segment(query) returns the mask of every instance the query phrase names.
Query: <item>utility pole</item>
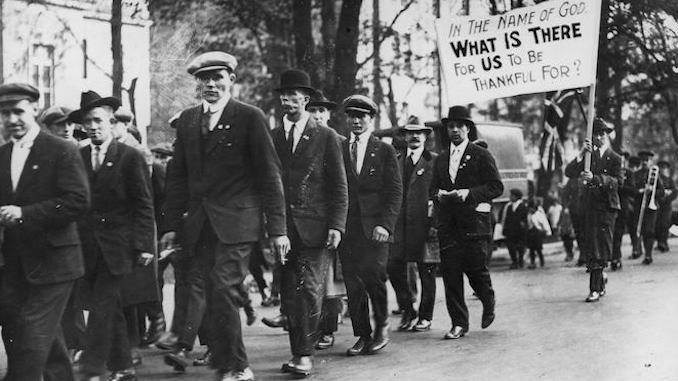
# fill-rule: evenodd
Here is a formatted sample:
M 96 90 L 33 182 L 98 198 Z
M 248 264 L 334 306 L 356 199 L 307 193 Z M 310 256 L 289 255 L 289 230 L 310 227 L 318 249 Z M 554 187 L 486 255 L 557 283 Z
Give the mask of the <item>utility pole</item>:
M 381 39 L 380 0 L 373 0 L 372 27 L 373 50 L 374 54 L 372 75 L 373 79 L 373 97 L 377 107 L 377 111 L 374 124 L 377 130 L 381 128 L 380 107 L 383 100 L 383 92 L 381 84 L 381 60 L 380 55 Z

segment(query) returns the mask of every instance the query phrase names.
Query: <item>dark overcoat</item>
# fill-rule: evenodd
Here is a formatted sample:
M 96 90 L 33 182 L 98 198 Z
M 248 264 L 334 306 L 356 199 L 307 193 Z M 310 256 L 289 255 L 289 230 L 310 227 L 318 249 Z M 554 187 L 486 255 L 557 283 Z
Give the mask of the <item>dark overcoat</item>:
M 335 131 L 329 128 L 317 125 L 313 119 L 309 118 L 305 126 L 294 153 L 290 152 L 287 145 L 284 127 L 277 127 L 272 133 L 275 146 L 283 167 L 282 178 L 288 209 L 288 220 L 293 223 L 304 245 L 311 247 L 325 247 L 329 228 L 345 233 L 348 199 L 347 183 L 339 136 Z
M 460 241 L 469 240 L 485 240 L 492 236 L 491 211 L 487 212 L 476 210 L 480 203 L 491 203 L 493 199 L 501 195 L 504 188 L 493 157 L 487 150 L 475 144 L 469 142 L 462 156 L 454 183 L 450 180 L 449 169 L 450 154 L 449 148 L 440 153 L 434 165 L 434 175 L 432 181 L 431 190 L 432 198 L 441 190 L 469 189 L 469 193 L 464 203 L 452 202 L 444 199 L 438 202 L 437 225 L 441 251 Z
M 77 279 L 84 274 L 84 264 L 76 222 L 87 210 L 90 204 L 89 186 L 84 166 L 76 147 L 70 142 L 40 131 L 35 139 L 15 192 L 12 188 L 10 163 L 13 144 L 9 143 L 0 147 L 0 205 L 16 205 L 21 207 L 23 216 L 21 222 L 16 226 L 5 228 L 1 251 L 8 257 L 10 251 L 20 259 L 25 278 L 29 283 L 39 285 L 58 283 Z
M 351 160 L 349 150 L 350 144 L 347 138 L 343 143 L 343 156 L 347 174 L 349 197 L 349 205 L 348 218 L 351 219 L 353 213 L 359 210 L 362 228 L 366 238 L 371 239 L 373 230 L 377 226 L 381 226 L 390 232 L 389 242 L 393 242 L 393 238 L 395 226 L 402 202 L 402 186 L 401 175 L 397 162 L 396 154 L 393 147 L 370 135 L 368 140 L 364 159 L 360 174 L 357 174 Z
M 165 213 L 160 233 L 179 230 L 183 214 L 187 213 L 184 223 L 185 242 L 189 249 L 193 249 L 205 222 L 210 223 L 221 243 L 230 244 L 258 241 L 261 237 L 265 219 L 266 231 L 270 237 L 286 235 L 285 211 L 280 162 L 275 151 L 265 116 L 260 109 L 231 98 L 224 109 L 215 130 L 207 141 L 201 135 L 201 122 L 202 106 L 198 105 L 183 111 L 178 118 L 172 171 L 168 173 L 166 190 Z
M 433 175 L 433 163 L 437 155 L 425 149 L 415 165 L 409 178 L 403 178 L 403 187 L 404 191 L 402 207 L 396 225 L 394 237 L 394 243 L 390 256 L 397 258 L 401 258 L 407 261 L 434 263 L 439 262 L 439 257 L 433 251 L 428 249 L 427 243 L 432 218 L 429 214 L 430 187 Z M 397 152 L 399 168 L 402 174 L 407 160 L 407 150 Z

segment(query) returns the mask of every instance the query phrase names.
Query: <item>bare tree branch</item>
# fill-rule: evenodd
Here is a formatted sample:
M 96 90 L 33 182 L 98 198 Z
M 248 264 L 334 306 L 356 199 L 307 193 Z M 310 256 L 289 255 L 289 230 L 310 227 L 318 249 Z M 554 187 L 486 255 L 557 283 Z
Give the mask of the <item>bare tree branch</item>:
M 379 40 L 379 46 L 382 43 L 393 34 L 393 27 L 401 15 L 409 9 L 411 5 L 416 1 L 414 0 L 410 0 L 394 17 L 389 26 L 385 28 L 385 32 L 381 33 L 381 37 Z M 357 64 L 358 69 L 362 68 L 366 63 L 373 59 L 377 52 L 373 52 L 362 61 Z

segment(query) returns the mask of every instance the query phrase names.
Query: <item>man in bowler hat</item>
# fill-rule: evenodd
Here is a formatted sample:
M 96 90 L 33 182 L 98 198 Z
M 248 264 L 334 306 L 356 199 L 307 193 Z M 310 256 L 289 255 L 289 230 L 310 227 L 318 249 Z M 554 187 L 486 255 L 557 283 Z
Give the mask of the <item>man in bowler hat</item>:
M 584 246 L 579 249 L 586 253 L 587 265 L 590 274 L 589 287 L 589 294 L 585 300 L 587 302 L 596 302 L 606 293 L 606 277 L 603 271 L 612 256 L 614 226 L 617 214 L 620 209 L 620 203 L 618 190 L 622 181 L 621 174 L 621 157 L 611 149 L 609 134 L 615 129 L 601 118 L 596 118 L 593 123 L 593 132 L 592 139 L 585 139 L 584 144 L 577 158 L 566 166 L 565 175 L 572 179 L 577 179 L 583 183 L 582 201 L 584 208 L 583 230 L 581 242 Z M 591 156 L 591 163 L 590 170 L 585 170 L 584 157 L 587 151 Z
M 90 194 L 84 165 L 75 145 L 40 130 L 37 118 L 39 91 L 32 86 L 21 83 L 0 84 L 0 121 L 12 139 L 0 148 L 0 228 L 4 233 L 0 249 L 4 263 L 0 288 L 0 321 L 7 357 L 6 381 L 72 381 L 74 377 L 60 324 L 62 316 L 76 279 L 84 275 L 84 266 L 76 222 L 90 207 Z
M 182 112 L 176 122 L 176 137 L 172 171 L 168 174 L 164 221 L 161 230 L 163 234 L 161 246 L 172 247 L 184 213 L 185 250 L 191 257 L 191 271 L 202 273 L 205 285 L 206 305 L 212 368 L 216 369 L 218 379 L 225 381 L 255 379 L 249 366 L 242 336 L 239 308 L 245 303 L 241 295 L 241 286 L 248 270 L 249 257 L 264 228 L 272 240 L 277 253 L 284 258 L 291 246 L 286 234 L 285 209 L 280 163 L 275 150 L 264 114 L 260 109 L 233 99 L 230 90 L 235 80 L 236 58 L 224 52 L 207 52 L 196 57 L 188 66 L 188 72 L 198 80 L 202 103 Z
M 348 198 L 345 168 L 338 134 L 328 127 L 318 125 L 305 108 L 314 92 L 308 74 L 299 70 L 286 70 L 281 76 L 278 92 L 284 114 L 282 126 L 272 131 L 275 147 L 282 164 L 282 178 L 285 192 L 288 235 L 292 244 L 286 262 L 281 263 L 281 305 L 283 314 L 287 317 L 292 358 L 282 366 L 282 371 L 306 376 L 310 374 L 312 367 L 311 359 L 314 353 L 322 302 L 330 257 L 328 250 L 335 250 L 338 246 L 345 228 Z
M 112 129 L 115 122 L 114 112 L 121 104 L 116 97 L 102 97 L 93 90 L 82 93 L 79 110 L 72 112 L 71 118 L 83 125 L 90 139 L 90 144 L 80 149 L 92 190 L 92 207 L 79 222 L 78 227 L 83 246 L 86 271 L 82 284 L 89 312 L 84 353 L 81 370 L 87 380 L 100 380 L 107 368 L 113 373 L 107 379 L 117 381 L 137 379 L 132 364 L 131 351 L 123 305 L 124 301 L 123 288 L 135 266 L 147 266 L 153 261 L 155 249 L 154 217 L 148 170 L 143 156 L 140 151 L 124 144 L 118 143 L 113 136 Z
M 376 104 L 370 99 L 362 95 L 351 95 L 343 101 L 343 109 L 346 114 L 351 137 L 342 143 L 348 183 L 349 201 L 346 234 L 339 251 L 348 298 L 348 303 L 354 334 L 359 340 L 347 351 L 347 355 L 353 356 L 380 352 L 389 342 L 389 331 L 386 280 L 389 243 L 393 241 L 393 235 L 402 200 L 402 186 L 401 177 L 394 148 L 372 136 L 373 120 L 377 110 Z M 370 320 L 369 301 L 372 303 L 375 328 L 374 337 Z
M 445 289 L 448 312 L 452 320 L 452 328 L 443 338 L 448 339 L 459 339 L 469 331 L 468 310 L 464 300 L 463 274 L 467 275 L 470 284 L 483 305 L 481 328 L 487 328 L 495 319 L 495 296 L 486 262 L 489 245 L 488 239 L 492 231 L 490 220 L 491 206 L 492 199 L 502 194 L 503 186 L 493 157 L 487 150 L 470 142 L 477 139 L 476 128 L 468 110 L 462 106 L 453 106 L 448 111 L 448 116 L 441 121 L 450 145 L 444 144 L 445 150 L 441 152 L 436 160 L 431 188 L 432 195 L 437 201 L 438 210 L 437 223 L 441 254 L 441 268 Z
M 640 235 L 637 240 L 637 247 L 634 248 L 630 259 L 636 259 L 644 254 L 644 258 L 641 264 L 650 265 L 653 261 L 652 253 L 656 238 L 657 210 L 652 208 L 650 203 L 653 190 L 649 175 L 652 159 L 655 155 L 652 151 L 646 150 L 637 152 L 641 162 L 641 168 L 634 175 L 635 189 L 634 216 L 637 230 L 638 220 L 641 224 L 640 231 Z M 657 204 L 662 201 L 664 194 L 664 188 L 661 176 L 658 174 L 656 179 L 655 194 L 655 201 Z M 643 206 L 645 210 L 643 216 L 642 221 L 640 221 L 640 213 Z

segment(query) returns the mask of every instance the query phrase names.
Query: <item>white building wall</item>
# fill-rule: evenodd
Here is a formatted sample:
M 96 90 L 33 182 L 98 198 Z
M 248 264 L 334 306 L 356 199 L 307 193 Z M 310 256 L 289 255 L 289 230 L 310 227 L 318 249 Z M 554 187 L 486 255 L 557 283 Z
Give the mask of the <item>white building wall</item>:
M 53 76 L 53 100 L 49 103 L 78 109 L 81 91 L 93 90 L 104 96 L 112 95 L 112 64 L 110 14 L 104 14 L 96 11 L 91 1 L 59 1 L 41 3 L 18 0 L 5 0 L 3 11 L 3 50 L 4 76 L 5 82 L 24 82 L 33 83 L 31 72 L 33 45 L 53 46 L 54 67 Z M 126 19 L 122 28 L 123 60 L 124 73 L 123 88 L 128 88 L 133 78 L 138 78 L 135 94 L 137 125 L 145 139 L 146 128 L 150 123 L 150 45 L 149 22 L 142 20 L 135 21 Z M 123 90 L 122 99 L 123 107 L 131 109 L 127 92 Z M 86 63 L 83 44 L 85 40 L 88 59 Z

